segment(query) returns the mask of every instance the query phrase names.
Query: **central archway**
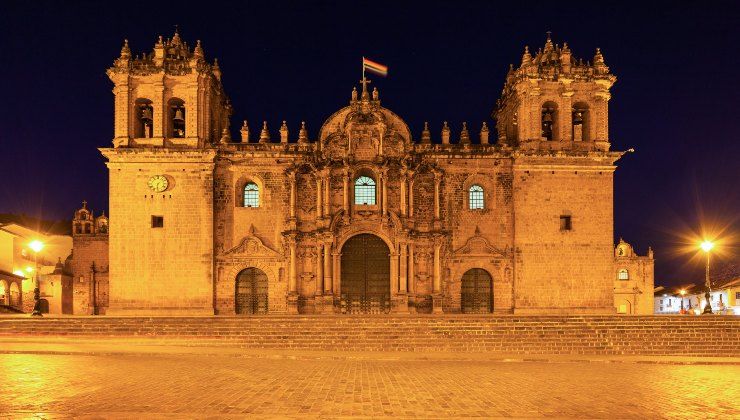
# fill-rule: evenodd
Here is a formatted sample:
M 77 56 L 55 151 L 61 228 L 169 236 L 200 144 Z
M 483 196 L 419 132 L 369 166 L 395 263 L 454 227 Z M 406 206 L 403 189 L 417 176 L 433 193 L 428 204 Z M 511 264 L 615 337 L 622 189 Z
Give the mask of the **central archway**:
M 268 284 L 267 275 L 261 270 L 257 268 L 251 267 L 241 271 L 236 278 L 235 287 L 235 314 L 266 314 L 268 311 Z
M 373 234 L 359 234 L 346 241 L 341 250 L 341 299 L 342 311 L 348 313 L 386 313 L 390 311 L 390 250 L 383 240 Z

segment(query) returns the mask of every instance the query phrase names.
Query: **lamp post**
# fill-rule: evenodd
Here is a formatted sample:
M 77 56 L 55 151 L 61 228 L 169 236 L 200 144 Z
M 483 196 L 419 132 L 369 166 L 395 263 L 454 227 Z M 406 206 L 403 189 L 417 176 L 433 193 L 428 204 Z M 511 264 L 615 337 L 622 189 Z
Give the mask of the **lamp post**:
M 681 289 L 680 291 L 681 299 L 680 313 L 683 314 L 684 314 L 684 309 L 683 300 L 686 293 L 686 291 L 685 289 Z
M 706 304 L 704 308 L 703 314 L 713 314 L 711 306 L 710 286 L 711 288 L 710 279 L 709 267 L 710 261 L 710 251 L 714 248 L 714 244 L 710 241 L 706 240 L 699 245 L 706 254 L 705 277 L 705 285 L 706 289 L 705 294 Z
M 31 316 L 36 316 L 40 317 L 43 316 L 41 312 L 40 303 L 40 282 L 38 260 L 38 253 L 43 249 L 44 245 L 40 240 L 34 240 L 29 243 L 29 247 L 34 251 L 35 275 L 34 302 L 34 308 Z

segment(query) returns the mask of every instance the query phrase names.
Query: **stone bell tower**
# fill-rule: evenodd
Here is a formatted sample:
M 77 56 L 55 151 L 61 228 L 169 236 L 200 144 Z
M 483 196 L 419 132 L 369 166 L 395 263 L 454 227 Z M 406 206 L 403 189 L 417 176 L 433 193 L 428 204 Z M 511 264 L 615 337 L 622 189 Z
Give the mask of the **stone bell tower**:
M 110 180 L 110 226 L 109 230 L 110 294 L 109 314 L 213 314 L 213 180 L 215 147 L 228 127 L 231 106 L 221 83 L 222 74 L 217 62 L 207 63 L 200 40 L 192 50 L 177 31 L 171 39 L 158 38 L 152 52 L 134 56 L 125 41 L 121 53 L 107 73 L 114 85 L 115 117 L 113 147 L 100 149 L 108 161 Z
M 160 36 L 151 53 L 146 53 L 132 57 L 127 39 L 123 45 L 120 56 L 106 73 L 114 84 L 115 108 L 114 147 L 203 147 L 219 139 L 224 129 L 228 128 L 228 120 L 231 113 L 231 106 L 221 83 L 221 73 L 217 60 L 212 65 L 206 61 L 203 49 L 199 40 L 193 50 L 181 39 L 176 31 L 172 39 L 164 39 Z
M 525 48 L 519 68 L 510 68 L 503 91 L 493 115 L 497 122 L 499 141 L 510 146 L 518 146 L 524 149 L 557 150 L 609 150 L 608 125 L 608 102 L 610 98 L 610 89 L 616 80 L 606 65 L 601 51 L 597 48 L 592 62 L 574 58 L 566 42 L 561 46 L 554 44 L 548 34 L 544 48 L 537 51 L 534 56 Z

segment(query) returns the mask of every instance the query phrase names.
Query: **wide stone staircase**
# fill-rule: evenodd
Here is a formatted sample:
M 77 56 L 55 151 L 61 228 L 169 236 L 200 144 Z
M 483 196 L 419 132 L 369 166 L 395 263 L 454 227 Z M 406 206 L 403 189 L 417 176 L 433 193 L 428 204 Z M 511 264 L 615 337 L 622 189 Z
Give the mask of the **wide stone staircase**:
M 139 344 L 158 344 L 194 346 L 229 346 L 255 349 L 359 351 L 452 352 L 481 352 L 501 354 L 667 355 L 740 357 L 740 317 L 724 316 L 476 316 L 466 315 L 422 316 L 305 316 L 271 315 L 248 317 L 49 317 L 39 319 L 15 317 L 0 318 L 0 346 L 3 337 L 61 337 L 103 341 L 113 338 Z

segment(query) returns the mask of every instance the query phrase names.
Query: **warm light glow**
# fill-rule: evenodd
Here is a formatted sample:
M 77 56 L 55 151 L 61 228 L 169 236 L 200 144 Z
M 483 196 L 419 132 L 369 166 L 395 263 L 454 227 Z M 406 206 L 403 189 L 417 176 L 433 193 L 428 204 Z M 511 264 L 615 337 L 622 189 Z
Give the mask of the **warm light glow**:
M 25 277 L 25 273 L 21 270 L 16 270 L 12 273 L 18 276 Z
M 714 243 L 710 242 L 712 241 L 704 240 L 700 245 L 701 249 L 705 252 L 707 252 L 711 251 L 714 247 Z
M 683 288 L 680 292 L 680 293 L 682 296 L 686 294 L 686 292 Z
M 37 253 L 41 251 L 44 247 L 44 245 L 41 241 L 37 240 L 34 240 L 29 243 L 29 247 L 35 252 Z
M 33 267 L 28 266 L 28 267 L 25 268 L 26 272 L 30 273 L 31 272 L 33 271 Z

